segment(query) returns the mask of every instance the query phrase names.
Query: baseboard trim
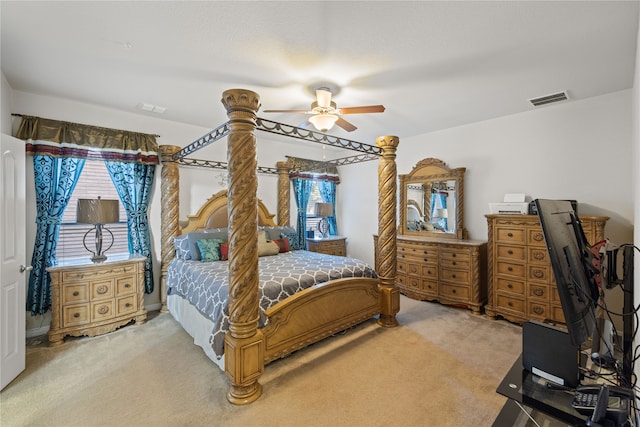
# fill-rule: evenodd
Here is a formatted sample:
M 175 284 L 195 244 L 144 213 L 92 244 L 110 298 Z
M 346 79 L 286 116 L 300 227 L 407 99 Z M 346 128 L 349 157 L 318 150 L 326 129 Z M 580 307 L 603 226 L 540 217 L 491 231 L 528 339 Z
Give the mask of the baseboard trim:
M 26 338 L 33 338 L 39 336 L 46 335 L 50 328 L 47 324 L 47 326 L 43 326 L 38 328 L 28 329 L 26 331 Z

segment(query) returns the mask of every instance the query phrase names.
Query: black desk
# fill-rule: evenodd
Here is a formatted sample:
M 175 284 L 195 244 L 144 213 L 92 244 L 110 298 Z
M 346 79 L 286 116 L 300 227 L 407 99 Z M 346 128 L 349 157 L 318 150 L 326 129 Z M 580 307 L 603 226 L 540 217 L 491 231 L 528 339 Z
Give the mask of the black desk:
M 560 426 L 564 425 L 575 426 L 584 426 L 587 418 L 576 411 L 571 407 L 571 402 L 574 392 L 550 389 L 545 386 L 545 381 L 527 371 L 522 368 L 522 355 L 515 362 L 498 387 L 497 392 L 510 399 L 504 407 L 492 426 L 496 427 L 507 426 L 512 427 L 517 417 L 525 421 L 529 418 L 523 413 L 526 409 L 532 417 L 538 421 L 544 421 L 544 425 Z

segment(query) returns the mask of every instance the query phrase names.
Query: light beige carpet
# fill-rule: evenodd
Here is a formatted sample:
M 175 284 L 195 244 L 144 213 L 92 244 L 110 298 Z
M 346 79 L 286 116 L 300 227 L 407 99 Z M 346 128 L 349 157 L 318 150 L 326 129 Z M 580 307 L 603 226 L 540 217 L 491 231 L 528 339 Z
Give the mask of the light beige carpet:
M 490 426 L 505 401 L 494 390 L 521 351 L 521 327 L 502 321 L 492 321 L 464 310 L 431 303 L 415 301 L 402 297 L 398 328 L 384 329 L 369 321 L 343 334 L 330 338 L 269 365 L 261 379 L 264 394 L 250 406 L 233 406 L 226 401 L 227 378 L 200 350 L 169 314 L 159 314 L 142 326 L 127 326 L 113 333 L 93 338 L 71 338 L 61 347 L 48 348 L 45 343 L 30 345 L 27 350 L 27 369 L 0 393 L 0 426 L 386 426 Z

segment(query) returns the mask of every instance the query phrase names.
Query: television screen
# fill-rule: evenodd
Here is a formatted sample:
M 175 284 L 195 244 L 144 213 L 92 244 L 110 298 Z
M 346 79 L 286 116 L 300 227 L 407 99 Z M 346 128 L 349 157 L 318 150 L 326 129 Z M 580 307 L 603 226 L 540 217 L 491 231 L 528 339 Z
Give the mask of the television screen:
M 589 250 L 590 246 L 586 239 L 578 217 L 569 201 L 538 199 L 534 201 L 536 205 L 565 319 L 568 331 L 572 344 L 579 346 L 590 339 L 596 325 L 596 309 L 600 292 L 596 278 L 598 272 L 592 265 L 593 254 Z

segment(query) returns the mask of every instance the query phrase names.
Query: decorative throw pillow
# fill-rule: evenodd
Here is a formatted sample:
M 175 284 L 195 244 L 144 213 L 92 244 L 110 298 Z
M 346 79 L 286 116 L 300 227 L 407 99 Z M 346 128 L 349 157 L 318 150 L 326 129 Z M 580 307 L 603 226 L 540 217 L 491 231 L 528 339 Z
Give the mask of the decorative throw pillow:
M 258 255 L 259 257 L 263 256 L 276 255 L 280 252 L 280 248 L 275 242 L 270 240 L 271 241 L 262 242 L 258 242 Z
M 183 260 L 191 260 L 191 254 L 189 249 L 189 245 L 188 236 L 184 235 L 174 237 L 173 242 L 174 242 L 175 254 L 176 258 Z
M 290 250 L 299 250 L 306 249 L 298 242 L 298 237 L 296 232 L 292 232 L 294 233 L 281 233 L 280 237 L 283 238 L 287 238 L 288 242 L 289 242 Z
M 192 232 L 187 234 L 188 239 L 189 243 L 189 248 L 191 259 L 197 261 L 201 260 L 200 251 L 198 246 L 197 241 L 201 239 L 207 239 L 220 238 L 216 236 L 209 233 L 201 232 Z
M 221 257 L 220 256 L 220 251 L 219 247 L 223 240 L 219 239 L 201 239 L 196 242 L 200 252 L 201 262 L 219 261 Z
M 266 231 L 267 235 L 267 240 L 275 240 L 280 238 L 281 233 L 295 233 L 295 229 L 290 226 L 264 226 L 259 229 Z
M 268 241 L 272 239 L 269 239 L 266 231 L 264 230 L 259 230 L 258 233 L 258 241 L 259 243 L 263 243 Z
M 229 248 L 229 243 L 227 242 L 222 242 L 224 243 L 220 243 L 219 250 L 220 248 L 220 256 L 222 261 L 224 261 L 228 260 Z
M 282 237 L 282 238 L 273 240 L 279 247 L 280 248 L 279 252 L 281 253 L 288 252 L 290 251 L 290 247 L 288 239 L 286 237 Z

